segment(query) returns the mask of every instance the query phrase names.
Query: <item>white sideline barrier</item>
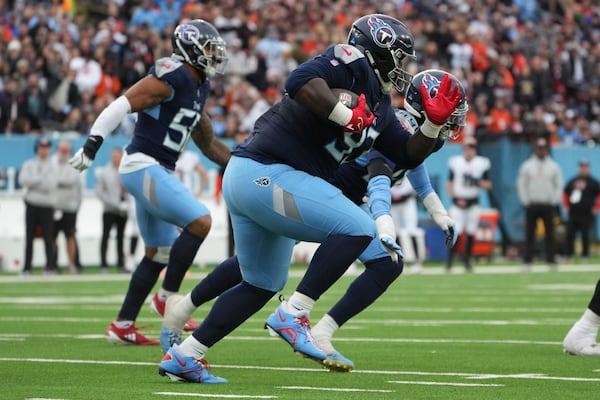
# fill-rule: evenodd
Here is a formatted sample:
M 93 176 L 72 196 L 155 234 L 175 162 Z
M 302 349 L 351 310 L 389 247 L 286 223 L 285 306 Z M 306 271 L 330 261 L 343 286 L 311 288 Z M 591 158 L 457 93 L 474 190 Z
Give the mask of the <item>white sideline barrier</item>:
M 23 267 L 25 247 L 25 206 L 20 191 L 10 195 L 0 195 L 0 269 L 7 271 L 20 271 Z M 102 231 L 102 204 L 93 193 L 85 193 L 77 219 L 77 237 L 82 265 L 98 266 L 100 262 L 100 242 Z M 200 265 L 219 263 L 227 257 L 227 238 L 228 232 L 226 210 L 223 200 L 218 205 L 213 197 L 207 194 L 200 199 L 211 211 L 212 221 L 212 227 L 210 232 L 197 254 L 194 263 Z M 43 240 L 37 237 L 34 241 L 33 260 L 33 268 L 42 268 L 45 264 L 45 254 Z M 107 259 L 109 265 L 116 265 L 116 233 L 113 228 L 108 246 Z M 59 267 L 68 265 L 66 253 L 64 238 L 61 232 L 57 242 Z M 143 255 L 143 243 L 141 239 L 138 243 L 136 263 Z M 126 228 L 125 251 L 127 253 L 129 246 L 128 228 Z
M 22 270 L 24 260 L 25 242 L 25 207 L 21 193 L 17 191 L 11 195 L 0 194 L 0 270 L 12 272 L 17 272 Z M 77 237 L 79 248 L 81 265 L 86 266 L 98 266 L 100 262 L 100 244 L 102 229 L 102 205 L 93 192 L 85 194 L 77 218 Z M 200 199 L 211 211 L 212 221 L 212 228 L 197 254 L 193 263 L 202 266 L 209 264 L 218 264 L 227 257 L 228 233 L 226 208 L 223 200 L 218 205 L 211 195 L 207 194 Z M 312 257 L 319 244 L 302 242 L 294 248 L 292 262 L 306 264 Z M 45 264 L 45 253 L 43 240 L 37 237 L 34 241 L 33 258 L 33 268 L 43 268 Z M 110 266 L 116 265 L 116 233 L 113 228 L 108 245 L 107 260 Z M 62 267 L 68 265 L 64 237 L 61 232 L 57 240 L 58 252 L 58 265 Z M 143 255 L 143 243 L 141 239 L 138 243 L 135 262 L 139 261 Z M 128 226 L 125 231 L 125 253 L 129 248 Z

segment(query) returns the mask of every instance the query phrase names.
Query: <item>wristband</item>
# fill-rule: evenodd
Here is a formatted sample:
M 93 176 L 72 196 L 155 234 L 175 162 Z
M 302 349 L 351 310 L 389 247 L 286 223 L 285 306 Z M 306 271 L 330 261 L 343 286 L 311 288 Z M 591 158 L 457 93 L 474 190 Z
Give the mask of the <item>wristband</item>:
M 96 135 L 90 135 L 87 139 L 83 147 L 83 151 L 84 155 L 88 157 L 90 160 L 94 160 L 97 152 L 101 146 L 103 142 L 103 137 Z
M 344 126 L 350 122 L 353 114 L 351 109 L 346 106 L 339 101 L 334 107 L 327 118 L 341 126 Z
M 439 134 L 440 131 L 442 126 L 441 125 L 437 125 L 433 123 L 428 119 L 426 118 L 423 124 L 420 126 L 420 130 L 423 135 L 429 138 L 435 139 L 438 138 Z

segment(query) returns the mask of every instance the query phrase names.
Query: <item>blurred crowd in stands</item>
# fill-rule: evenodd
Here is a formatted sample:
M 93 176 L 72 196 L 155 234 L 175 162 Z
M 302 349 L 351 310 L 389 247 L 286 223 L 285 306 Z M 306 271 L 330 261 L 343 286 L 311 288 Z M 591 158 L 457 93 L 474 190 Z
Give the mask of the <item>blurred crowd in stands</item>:
M 516 141 L 529 141 L 534 137 L 545 136 L 554 144 L 593 146 L 600 143 L 600 4 L 593 0 L 254 0 L 188 1 L 184 0 L 6 1 L 0 1 L 2 13 L 0 17 L 0 134 L 38 134 L 58 131 L 86 135 L 97 114 L 118 95 L 146 74 L 156 59 L 171 54 L 170 33 L 176 24 L 187 19 L 202 18 L 214 23 L 228 44 L 230 59 L 226 76 L 211 81 L 214 95 L 207 106 L 218 136 L 234 138 L 237 133 L 250 131 L 257 117 L 283 95 L 283 84 L 288 73 L 301 62 L 318 54 L 331 44 L 344 42 L 351 23 L 361 15 L 378 12 L 388 14 L 405 22 L 415 37 L 418 60 L 410 67 L 413 74 L 425 68 L 444 68 L 463 79 L 469 95 L 470 111 L 465 135 L 474 135 L 481 141 L 505 136 Z M 116 134 L 130 135 L 134 121 L 124 120 Z

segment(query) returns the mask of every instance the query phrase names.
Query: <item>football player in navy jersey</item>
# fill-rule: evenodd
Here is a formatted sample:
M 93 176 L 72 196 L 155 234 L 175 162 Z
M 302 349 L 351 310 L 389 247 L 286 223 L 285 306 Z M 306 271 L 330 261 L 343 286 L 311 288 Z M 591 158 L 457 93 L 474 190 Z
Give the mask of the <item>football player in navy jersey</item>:
M 329 181 L 341 190 L 350 200 L 359 205 L 375 219 L 390 214 L 390 185 L 398 184 L 405 177 L 409 179 L 434 221 L 446 233 L 445 244 L 449 249 L 455 244 L 457 237 L 454 223 L 433 189 L 424 163 L 411 170 L 395 164 L 375 149 L 354 161 L 342 164 Z M 334 333 L 346 322 L 374 302 L 401 273 L 403 268 L 402 259 L 395 259 L 378 239 L 374 239 L 359 257 L 365 266 L 365 271 L 357 277 L 343 296 L 336 304 L 311 330 L 319 348 L 327 353 L 326 358 L 320 361 L 327 369 L 344 372 L 354 369 L 354 363 L 335 350 L 331 343 Z M 214 299 L 223 292 L 241 281 L 237 257 L 231 257 L 219 265 L 186 296 L 173 296 L 167 301 L 164 321 L 160 339 L 163 352 L 167 352 L 173 343 L 180 343 L 184 323 L 199 306 Z M 405 101 L 405 109 L 397 109 L 395 113 L 398 120 L 412 134 L 424 120 L 419 87 L 424 84 L 433 97 L 446 73 L 440 70 L 427 70 L 418 74 L 412 79 Z M 468 104 L 463 86 L 454 75 L 448 74 L 460 90 L 462 98 L 458 106 L 441 130 L 434 150 L 440 149 L 446 139 L 458 137 L 464 127 Z M 389 241 L 395 242 L 395 229 L 391 226 Z M 368 204 L 362 204 L 366 194 L 369 200 Z
M 145 244 L 145 255 L 132 275 L 127 293 L 117 319 L 109 325 L 106 336 L 109 341 L 141 345 L 158 345 L 159 341 L 149 339 L 138 332 L 135 321 L 144 302 L 158 279 L 160 272 L 168 265 L 162 286 L 152 299 L 151 309 L 163 315 L 166 298 L 179 291 L 180 285 L 211 225 L 211 218 L 208 208 L 197 201 L 173 173 L 177 159 L 191 137 L 207 157 L 221 166 L 225 166 L 231 156 L 229 147 L 215 138 L 210 119 L 204 108 L 210 89 L 209 79 L 223 73 L 227 60 L 226 44 L 212 24 L 202 20 L 193 20 L 178 25 L 172 34 L 173 56 L 157 60 L 147 76 L 139 81 L 102 111 L 91 128 L 90 135 L 84 145 L 69 162 L 81 172 L 90 166 L 105 137 L 111 133 L 127 113 L 138 112 L 138 118 L 132 140 L 126 148 L 119 170 L 122 185 L 135 197 L 139 228 Z M 188 328 L 193 330 L 198 325 L 190 320 Z
M 407 27 L 399 21 L 386 15 L 373 14 L 362 17 L 354 22 L 346 44 L 334 45 L 321 55 L 302 64 L 292 72 L 286 81 L 286 96 L 262 115 L 256 122 L 251 137 L 234 149 L 223 179 L 223 193 L 231 216 L 242 281 L 221 294 L 200 327 L 179 345 L 173 345 L 160 363 L 159 372 L 173 379 L 202 383 L 223 382 L 222 377 L 209 381 L 200 379 L 206 370 L 202 361 L 207 350 L 259 310 L 286 284 L 293 247 L 298 240 L 321 243 L 295 293 L 278 307 L 266 325 L 291 344 L 295 351 L 320 362 L 327 358 L 327 354 L 316 346 L 310 332 L 308 316 L 316 300 L 336 281 L 377 235 L 377 222 L 327 181 L 343 162 L 352 161 L 374 147 L 395 163 L 415 168 L 429 154 L 437 140 L 439 132 L 461 100 L 461 93 L 448 77 L 444 77 L 435 98 L 424 92 L 423 100 L 426 120 L 413 135 L 404 130 L 394 115 L 389 94 L 393 87 L 403 95 L 411 77 L 402 69 L 406 58 L 414 58 L 413 39 Z M 357 106 L 351 109 L 338 100 L 331 88 L 341 88 L 360 94 Z

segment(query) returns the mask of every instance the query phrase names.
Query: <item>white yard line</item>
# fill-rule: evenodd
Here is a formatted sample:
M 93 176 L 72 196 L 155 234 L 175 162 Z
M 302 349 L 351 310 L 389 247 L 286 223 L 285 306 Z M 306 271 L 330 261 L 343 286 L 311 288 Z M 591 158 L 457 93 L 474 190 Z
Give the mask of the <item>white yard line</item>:
M 434 386 L 449 386 L 472 387 L 502 387 L 506 385 L 501 384 L 483 384 L 461 383 L 446 382 L 428 381 L 399 381 L 393 380 L 395 381 L 388 381 L 388 383 L 399 384 L 423 385 Z
M 363 392 L 386 393 L 393 393 L 393 390 L 379 390 L 371 389 L 349 388 L 345 388 L 323 387 L 318 387 L 296 386 L 274 386 L 278 389 L 301 390 L 307 390 L 324 391 L 347 392 Z
M 564 377 L 533 373 L 519 374 L 501 374 L 449 372 L 407 371 L 373 370 L 354 370 L 351 374 L 391 375 L 432 376 L 451 376 L 469 379 L 521 379 L 546 380 L 588 382 L 600 382 L 600 378 Z M 0 357 L 0 362 L 34 362 L 41 363 L 74 364 L 109 365 L 148 366 L 158 366 L 158 363 L 125 361 L 98 360 L 64 359 L 29 358 Z M 215 368 L 261 370 L 276 371 L 313 372 L 328 373 L 330 372 L 322 368 L 294 368 L 242 365 L 228 365 L 210 364 Z M 591 372 L 599 372 L 597 369 Z

